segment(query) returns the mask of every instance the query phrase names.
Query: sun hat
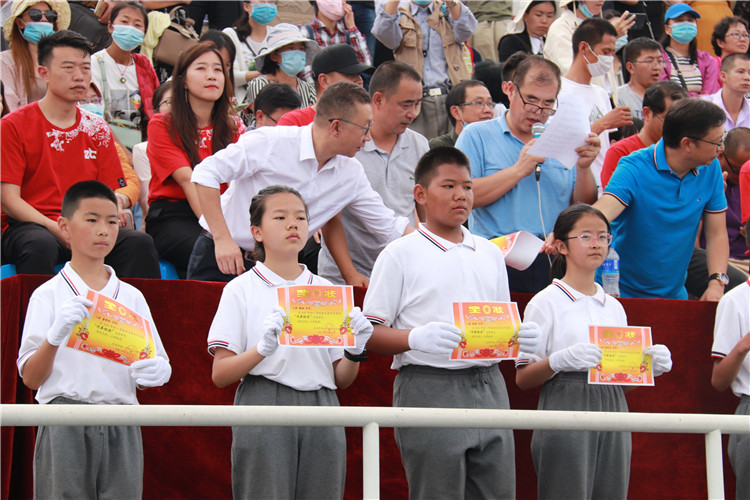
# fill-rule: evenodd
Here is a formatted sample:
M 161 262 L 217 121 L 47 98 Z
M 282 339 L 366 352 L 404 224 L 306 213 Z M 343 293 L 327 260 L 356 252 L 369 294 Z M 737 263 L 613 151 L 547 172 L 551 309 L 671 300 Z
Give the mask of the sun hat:
M 19 16 L 32 6 L 39 2 L 47 3 L 50 7 L 50 9 L 55 11 L 58 16 L 54 25 L 57 31 L 67 29 L 70 24 L 70 8 L 66 0 L 14 0 L 11 9 L 11 15 L 3 22 L 3 33 L 7 41 L 10 40 L 15 20 Z
M 269 29 L 268 44 L 267 48 L 257 55 L 255 59 L 255 67 L 259 69 L 263 68 L 265 57 L 282 47 L 292 43 L 301 42 L 305 44 L 306 55 L 308 64 L 310 64 L 314 57 L 321 49 L 317 43 L 304 36 L 302 32 L 297 26 L 286 23 L 281 23 Z

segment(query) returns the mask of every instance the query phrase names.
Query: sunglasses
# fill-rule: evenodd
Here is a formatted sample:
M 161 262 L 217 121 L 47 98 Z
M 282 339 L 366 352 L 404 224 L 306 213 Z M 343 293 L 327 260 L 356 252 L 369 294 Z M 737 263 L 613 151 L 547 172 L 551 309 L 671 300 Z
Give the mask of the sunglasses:
M 48 10 L 44 12 L 38 9 L 29 9 L 27 12 L 32 22 L 41 22 L 44 16 L 47 22 L 53 23 L 57 20 L 58 14 L 53 10 Z

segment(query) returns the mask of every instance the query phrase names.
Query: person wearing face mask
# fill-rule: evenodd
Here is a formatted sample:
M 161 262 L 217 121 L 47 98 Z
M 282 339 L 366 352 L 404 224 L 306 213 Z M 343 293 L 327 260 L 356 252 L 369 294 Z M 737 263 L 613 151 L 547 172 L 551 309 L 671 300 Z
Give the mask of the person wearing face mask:
M 633 120 L 630 108 L 621 106 L 613 109 L 607 92 L 600 87 L 592 84 L 592 78 L 607 74 L 611 69 L 614 59 L 617 31 L 609 22 L 599 18 L 592 18 L 581 23 L 574 33 L 572 39 L 574 58 L 570 69 L 563 77 L 559 101 L 564 101 L 572 96 L 578 96 L 586 107 L 580 111 L 589 117 L 592 132 L 600 136 L 601 142 L 601 150 L 591 167 L 598 184 L 600 179 L 604 158 L 610 145 L 609 132 L 614 129 L 632 124 Z
M 492 119 L 495 104 L 490 93 L 485 84 L 477 80 L 468 80 L 453 87 L 449 93 L 446 102 L 446 108 L 454 128 L 450 133 L 429 140 L 430 149 L 442 146 L 454 146 L 460 134 L 467 125 L 471 123 Z
M 29 103 L 37 101 L 43 97 L 48 85 L 37 75 L 37 44 L 42 37 L 67 28 L 70 22 L 70 10 L 67 2 L 56 0 L 44 2 L 36 2 L 32 0 L 15 0 L 10 7 L 11 16 L 4 20 L 3 34 L 10 43 L 10 49 L 0 53 L 0 80 L 3 88 L 2 96 L 9 112 L 13 111 Z
M 146 9 L 139 3 L 129 1 L 117 3 L 113 9 L 110 18 L 109 30 L 112 36 L 112 42 L 107 48 L 96 53 L 92 57 L 91 72 L 92 80 L 102 92 L 105 105 L 105 120 L 120 119 L 132 122 L 143 127 L 153 115 L 151 104 L 153 94 L 159 83 L 155 70 L 146 56 L 133 52 L 143 41 L 143 36 L 148 27 L 148 19 Z
M 320 50 L 320 46 L 313 41 L 306 38 L 298 27 L 285 23 L 281 23 L 270 29 L 267 47 L 255 58 L 255 67 L 261 71 L 262 75 L 252 80 L 248 86 L 248 91 L 244 101 L 251 106 L 260 90 L 270 83 L 283 83 L 289 85 L 299 94 L 302 102 L 302 107 L 307 107 L 316 102 L 316 92 L 314 84 L 301 79 L 298 75 Z
M 696 36 L 698 32 L 696 19 L 700 18 L 700 14 L 684 3 L 678 3 L 668 8 L 665 14 L 665 34 L 661 41 L 663 47 L 662 56 L 665 62 L 665 67 L 659 79 L 664 80 L 670 79 L 681 85 L 693 96 L 712 94 L 719 90 L 719 69 L 714 58 L 708 53 L 697 48 Z
M 337 44 L 347 44 L 354 48 L 360 63 L 366 65 L 372 65 L 372 58 L 365 39 L 355 24 L 352 8 L 345 0 L 318 0 L 312 2 L 316 14 L 310 23 L 300 26 L 305 34 L 323 48 Z
M 268 47 L 269 25 L 277 16 L 277 0 L 245 0 L 243 4 L 243 15 L 230 27 L 226 28 L 222 31 L 231 38 L 236 48 L 236 55 L 233 66 L 235 95 L 237 102 L 241 102 L 247 93 L 249 82 L 261 74 L 255 63 L 255 58 Z

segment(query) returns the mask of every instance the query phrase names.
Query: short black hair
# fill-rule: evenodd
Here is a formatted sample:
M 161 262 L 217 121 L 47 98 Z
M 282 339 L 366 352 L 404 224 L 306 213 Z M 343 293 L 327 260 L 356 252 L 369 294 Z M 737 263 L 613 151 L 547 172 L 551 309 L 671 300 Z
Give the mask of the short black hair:
M 647 37 L 638 37 L 628 42 L 624 48 L 624 62 L 634 62 L 639 58 L 642 52 L 654 50 L 661 52 L 662 47 L 659 43 L 652 39 Z
M 298 109 L 301 105 L 301 99 L 298 93 L 287 84 L 277 83 L 272 83 L 263 87 L 257 95 L 254 104 L 255 113 L 260 110 L 267 116 L 273 113 L 280 108 L 289 108 Z
M 737 153 L 750 151 L 750 128 L 746 127 L 736 127 L 728 132 L 727 136 L 724 143 L 724 153 L 726 157 L 734 157 Z
M 200 37 L 199 42 L 208 41 L 212 41 L 218 50 L 225 48 L 228 50 L 231 61 L 229 61 L 229 76 L 231 81 L 234 82 L 234 73 L 233 75 L 234 62 L 236 58 L 236 52 L 237 50 L 231 38 L 225 33 L 219 30 L 214 29 L 210 29 L 203 32 Z
M 528 73 L 534 68 L 541 68 L 542 70 L 534 77 L 532 81 L 538 84 L 546 84 L 551 81 L 555 81 L 557 85 L 558 93 L 561 87 L 561 72 L 558 66 L 553 62 L 540 56 L 532 55 L 527 55 L 521 62 L 515 70 L 512 81 L 519 89 L 524 85 Z
M 718 40 L 725 41 L 725 37 L 731 26 L 738 23 L 744 25 L 746 29 L 750 29 L 746 20 L 738 16 L 726 16 L 719 21 L 714 27 L 711 39 L 711 43 L 713 47 L 715 54 L 720 57 L 722 56 L 722 50 L 718 44 Z
M 385 62 L 379 65 L 372 75 L 369 85 L 369 92 L 372 97 L 377 91 L 388 97 L 394 94 L 397 90 L 402 79 L 407 78 L 420 83 L 422 82 L 421 75 L 411 66 L 403 62 L 393 60 Z
M 739 60 L 746 61 L 750 60 L 750 54 L 744 53 L 735 53 L 724 57 L 721 63 L 720 70 L 722 72 L 728 72 L 734 67 L 735 61 Z
M 446 164 L 457 165 L 465 167 L 471 173 L 469 161 L 465 154 L 454 147 L 446 146 L 439 146 L 431 149 L 422 156 L 418 162 L 414 175 L 415 183 L 421 185 L 426 188 L 436 174 L 439 166 Z
M 710 129 L 723 125 L 726 120 L 726 114 L 720 107 L 708 101 L 698 98 L 687 98 L 680 100 L 671 107 L 665 117 L 663 127 L 663 139 L 665 147 L 678 148 L 681 140 L 685 137 L 693 139 L 699 139 L 704 137 Z
M 139 11 L 143 15 L 144 21 L 144 33 L 148 32 L 148 28 L 149 22 L 148 17 L 148 13 L 145 7 L 141 4 L 137 2 L 133 1 L 127 1 L 123 2 L 116 2 L 111 12 L 110 17 L 110 24 L 115 21 L 120 11 L 127 8 L 133 9 Z
M 574 57 L 578 54 L 580 42 L 586 42 L 592 48 L 601 42 L 604 36 L 608 34 L 617 38 L 618 34 L 615 28 L 609 21 L 599 18 L 590 18 L 583 21 L 575 30 L 572 37 L 572 48 Z
M 451 106 L 459 106 L 465 102 L 466 96 L 466 89 L 481 86 L 486 88 L 486 85 L 482 82 L 478 80 L 469 80 L 458 83 L 449 92 L 446 99 L 446 108 L 451 124 L 455 127 L 456 120 L 451 113 Z
M 371 105 L 371 97 L 363 87 L 348 81 L 338 81 L 329 86 L 321 95 L 317 102 L 314 123 L 318 125 L 328 125 L 328 121 L 339 118 L 350 119 L 357 111 L 357 105 Z
M 66 218 L 71 218 L 80 205 L 81 201 L 85 199 L 97 198 L 109 200 L 117 207 L 117 199 L 113 190 L 101 182 L 93 180 L 81 181 L 72 185 L 66 192 L 63 198 L 61 211 L 61 215 Z
M 660 81 L 648 88 L 644 94 L 643 107 L 648 107 L 653 113 L 658 114 L 662 113 L 667 110 L 666 99 L 668 98 L 675 102 L 681 99 L 690 97 L 688 92 L 680 85 L 675 82 L 669 81 Z
M 91 44 L 84 36 L 76 32 L 69 30 L 61 30 L 42 38 L 38 44 L 38 59 L 39 65 L 48 67 L 52 54 L 53 49 L 57 47 L 70 47 L 82 50 L 86 54 L 90 56 L 93 52 Z
M 489 60 L 483 60 L 475 65 L 473 78 L 482 82 L 489 91 L 494 102 L 503 102 L 502 84 L 504 73 L 504 66 L 495 61 Z

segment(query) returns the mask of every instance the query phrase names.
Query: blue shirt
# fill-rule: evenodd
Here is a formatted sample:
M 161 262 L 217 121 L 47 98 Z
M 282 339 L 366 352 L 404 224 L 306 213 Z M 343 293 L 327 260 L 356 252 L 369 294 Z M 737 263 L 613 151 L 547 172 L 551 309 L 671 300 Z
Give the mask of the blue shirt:
M 673 172 L 667 163 L 663 141 L 634 152 L 620 161 L 604 193 L 615 196 L 626 208 L 612 223 L 613 243 L 620 258 L 620 292 L 623 297 L 687 299 L 687 292 L 684 285 L 699 223 L 703 213 L 718 213 L 726 210 L 727 206 L 719 161 L 715 160 L 707 166 L 700 166 L 690 171 L 682 178 Z
M 576 169 L 568 169 L 558 161 L 548 158 L 542 166 L 539 184 L 541 193 L 544 228 L 540 220 L 539 197 L 534 173 L 524 178 L 507 193 L 494 202 L 479 208 L 474 208 L 470 217 L 470 227 L 472 232 L 486 238 L 504 235 L 523 230 L 527 231 L 542 238 L 551 231 L 560 212 L 570 205 L 576 177 Z M 470 162 L 472 178 L 485 177 L 515 164 L 525 144 L 511 133 L 504 114 L 495 119 L 471 123 L 461 132 L 455 146 L 466 154 Z

